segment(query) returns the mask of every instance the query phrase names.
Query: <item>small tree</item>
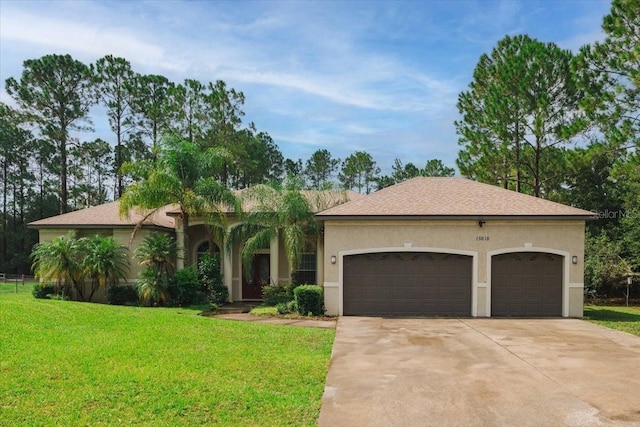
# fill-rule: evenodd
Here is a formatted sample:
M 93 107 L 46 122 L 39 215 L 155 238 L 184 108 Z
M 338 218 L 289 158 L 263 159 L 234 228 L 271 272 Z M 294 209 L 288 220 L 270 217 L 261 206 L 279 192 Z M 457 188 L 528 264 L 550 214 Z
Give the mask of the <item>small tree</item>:
M 169 284 L 174 272 L 177 253 L 175 240 L 167 234 L 156 232 L 145 238 L 136 250 L 135 255 L 141 265 L 146 266 L 140 273 L 137 281 L 138 291 L 141 299 L 151 304 L 162 304 L 167 300 Z
M 83 289 L 84 282 L 83 253 L 83 249 L 84 241 L 76 239 L 75 232 L 71 232 L 64 236 L 59 236 L 48 242 L 39 243 L 35 246 L 31 256 L 33 262 L 32 266 L 32 270 L 42 286 L 49 284 L 55 284 L 56 288 L 56 293 L 69 297 L 71 294 L 72 287 L 76 289 L 81 299 L 84 300 Z
M 241 253 L 245 272 L 251 271 L 251 264 L 255 253 L 261 248 L 268 247 L 271 241 L 279 236 L 283 238 L 285 253 L 292 275 L 300 265 L 304 248 L 314 243 L 320 231 L 314 216 L 314 210 L 309 201 L 301 191 L 295 188 L 287 189 L 278 189 L 264 185 L 259 185 L 247 190 L 243 195 L 246 199 L 251 200 L 256 204 L 253 210 L 247 214 L 244 222 L 231 230 L 227 244 L 227 250 L 231 250 L 234 243 L 243 245 Z
M 84 274 L 91 278 L 91 292 L 88 299 L 90 302 L 96 290 L 101 287 L 105 287 L 105 293 L 107 287 L 111 285 L 117 285 L 121 279 L 125 280 L 130 269 L 128 251 L 127 247 L 118 243 L 112 236 L 106 237 L 95 235 L 85 239 L 84 247 L 86 251 L 86 255 L 83 260 Z

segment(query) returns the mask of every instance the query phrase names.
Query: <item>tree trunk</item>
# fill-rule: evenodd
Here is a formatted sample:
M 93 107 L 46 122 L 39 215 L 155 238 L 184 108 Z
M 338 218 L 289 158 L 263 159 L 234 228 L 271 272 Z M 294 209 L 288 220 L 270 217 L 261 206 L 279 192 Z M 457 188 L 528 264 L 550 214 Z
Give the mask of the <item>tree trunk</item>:
M 5 158 L 5 160 L 3 163 L 3 217 L 2 242 L 2 259 L 5 263 L 8 260 L 7 255 L 7 243 L 8 221 L 7 209 L 8 189 L 8 159 Z
M 117 142 L 115 150 L 115 156 L 116 190 L 115 195 L 118 199 L 122 196 L 123 188 L 122 176 L 121 172 L 122 160 L 122 156 L 121 152 L 122 148 L 122 139 L 121 120 L 120 113 L 117 113 L 117 131 L 116 129 Z
M 516 190 L 519 194 L 521 191 L 521 185 L 520 162 L 520 152 L 521 146 L 520 148 L 519 127 L 519 120 L 520 119 L 516 118 L 518 121 L 516 121 L 516 125 L 514 142 L 515 154 L 516 179 Z
M 39 160 L 39 176 L 40 180 L 39 185 L 39 201 L 40 199 L 39 208 L 39 215 L 38 217 L 39 219 L 44 217 L 44 166 L 43 162 L 42 157 Z
M 59 138 L 60 160 L 60 214 L 66 213 L 68 209 L 68 198 L 67 175 L 67 130 L 65 125 L 61 123 L 61 126 Z M 62 118 L 60 122 L 63 122 Z
M 540 197 L 541 192 L 540 189 L 540 166 L 541 150 L 541 146 L 539 137 L 536 137 L 535 159 L 534 160 L 534 185 L 533 192 L 535 197 Z

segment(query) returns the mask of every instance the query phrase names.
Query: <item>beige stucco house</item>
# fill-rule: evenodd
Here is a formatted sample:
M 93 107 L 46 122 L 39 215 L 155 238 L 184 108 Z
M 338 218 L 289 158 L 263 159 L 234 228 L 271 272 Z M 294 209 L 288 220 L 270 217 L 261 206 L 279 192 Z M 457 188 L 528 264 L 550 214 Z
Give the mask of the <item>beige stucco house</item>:
M 335 315 L 469 316 L 582 317 L 583 302 L 584 226 L 593 214 L 586 211 L 461 178 L 416 178 L 363 197 L 350 191 L 334 201 L 334 207 L 320 211 L 316 216 L 323 230 L 315 249 L 305 253 L 299 273 L 308 282 L 313 280 L 324 287 L 326 314 Z M 277 239 L 255 256 L 252 274 L 243 274 L 238 246 L 225 254 L 223 244 L 215 245 L 222 255 L 224 279 L 232 301 L 260 299 L 260 284 L 265 283 L 285 283 L 291 279 L 281 239 Z M 30 225 L 39 229 L 41 242 L 75 229 L 84 234 L 99 232 L 113 236 L 124 243 L 129 241 L 132 229 L 141 217 L 133 212 L 128 220 L 117 216 L 117 201 L 35 222 Z M 187 232 L 189 259 L 196 260 L 209 246 L 202 221 L 191 217 L 189 229 L 184 230 L 174 208 L 168 206 L 147 219 L 132 243 L 133 247 L 150 232 L 161 230 L 174 235 L 179 245 Z M 138 270 L 134 267 L 130 276 L 132 282 Z M 239 222 L 230 218 L 230 227 Z

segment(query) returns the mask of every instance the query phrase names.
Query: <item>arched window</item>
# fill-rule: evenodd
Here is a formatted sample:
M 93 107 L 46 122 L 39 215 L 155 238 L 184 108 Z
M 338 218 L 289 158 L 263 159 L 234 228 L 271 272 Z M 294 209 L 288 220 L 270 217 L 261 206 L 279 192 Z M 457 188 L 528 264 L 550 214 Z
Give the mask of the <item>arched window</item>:
M 196 265 L 200 263 L 201 259 L 207 254 L 209 254 L 209 243 L 210 242 L 206 241 L 201 244 L 198 247 L 196 251 Z M 218 246 L 214 243 L 214 248 L 213 253 L 216 254 L 220 254 L 220 250 Z

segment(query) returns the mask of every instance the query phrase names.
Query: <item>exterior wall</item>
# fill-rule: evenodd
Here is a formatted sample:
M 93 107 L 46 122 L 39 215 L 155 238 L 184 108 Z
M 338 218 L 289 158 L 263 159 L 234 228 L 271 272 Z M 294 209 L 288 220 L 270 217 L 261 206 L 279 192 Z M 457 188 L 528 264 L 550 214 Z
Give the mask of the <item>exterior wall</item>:
M 129 250 L 130 268 L 127 280 L 127 283 L 134 283 L 139 273 L 142 269 L 135 257 L 135 249 L 143 242 L 145 238 L 151 235 L 156 230 L 142 229 L 138 230 L 134 238 L 129 246 L 129 241 L 131 238 L 132 229 L 114 229 L 114 238 L 121 244 L 128 246 Z
M 329 315 L 342 314 L 342 285 L 341 268 L 343 256 L 358 253 L 392 251 L 425 251 L 459 253 L 474 256 L 474 266 L 472 290 L 473 299 L 472 316 L 490 317 L 491 273 L 491 255 L 508 252 L 549 252 L 564 255 L 563 302 L 563 316 L 582 317 L 584 250 L 584 220 L 513 220 L 487 220 L 481 228 L 476 220 L 372 220 L 350 221 L 328 220 L 324 222 L 324 271 L 325 307 Z M 578 263 L 574 265 L 570 260 L 577 255 Z M 331 256 L 336 256 L 337 264 L 331 264 Z

